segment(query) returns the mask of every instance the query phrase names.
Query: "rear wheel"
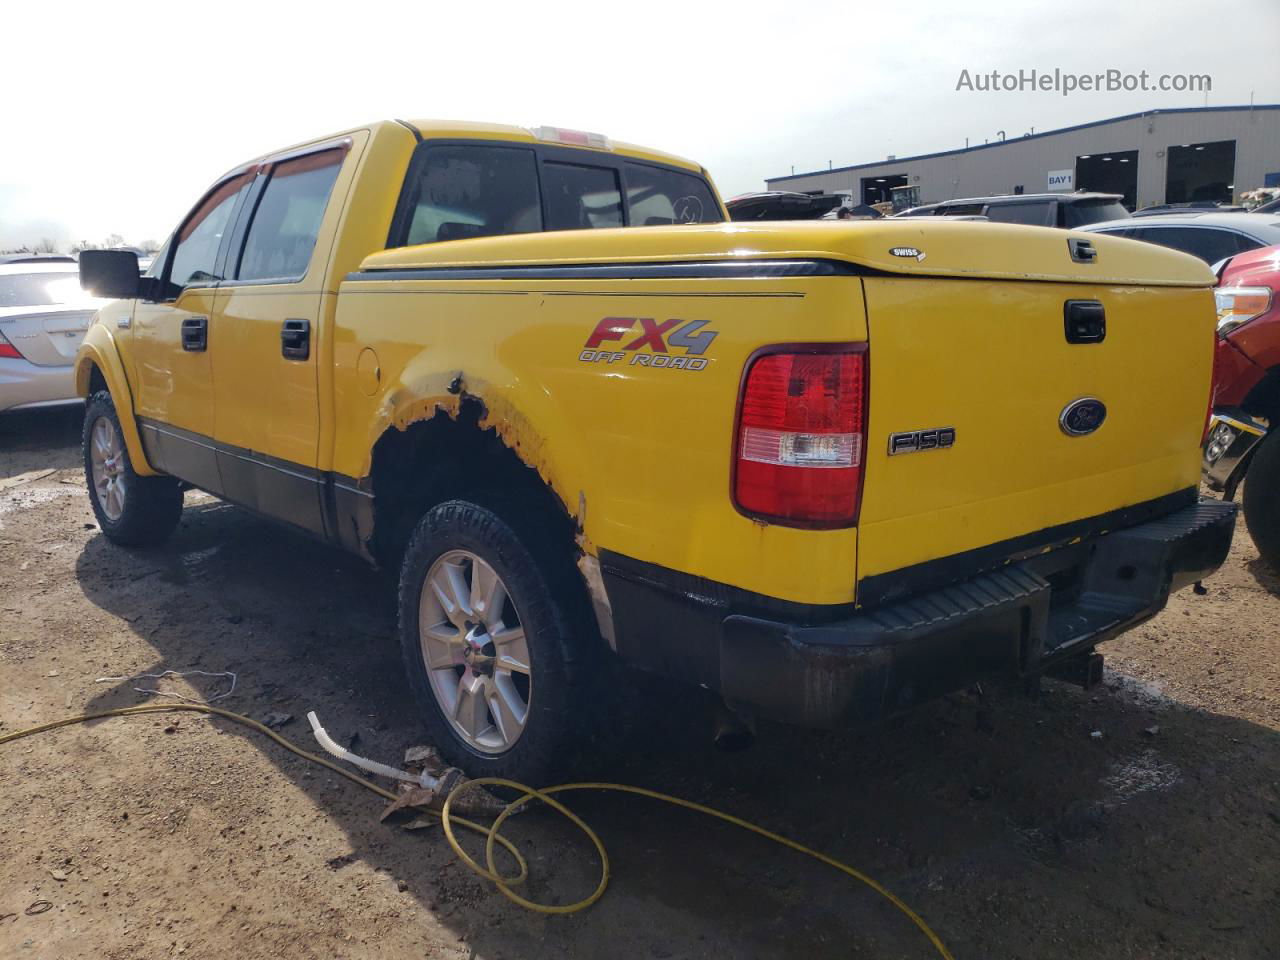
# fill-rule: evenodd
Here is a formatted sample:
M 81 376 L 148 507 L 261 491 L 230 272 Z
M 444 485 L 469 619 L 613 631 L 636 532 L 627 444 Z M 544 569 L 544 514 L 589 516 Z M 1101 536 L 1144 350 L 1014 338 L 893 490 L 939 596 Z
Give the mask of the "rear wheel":
M 410 683 L 433 741 L 447 759 L 474 776 L 500 776 L 540 785 L 568 767 L 587 733 L 581 629 L 572 567 L 525 516 L 513 524 L 493 509 L 457 499 L 435 506 L 420 521 L 405 553 L 400 577 L 399 616 L 401 648 Z
M 169 537 L 179 522 L 183 504 L 183 495 L 179 482 L 171 477 L 138 476 L 131 463 L 118 416 L 109 392 L 101 391 L 91 397 L 86 407 L 82 439 L 85 474 L 92 507 L 100 528 L 109 540 L 122 546 L 146 546 L 159 544 Z
M 1247 469 L 1243 497 L 1243 507 L 1247 528 L 1262 558 L 1273 570 L 1280 572 L 1280 431 L 1273 430 L 1261 443 L 1255 452 Z

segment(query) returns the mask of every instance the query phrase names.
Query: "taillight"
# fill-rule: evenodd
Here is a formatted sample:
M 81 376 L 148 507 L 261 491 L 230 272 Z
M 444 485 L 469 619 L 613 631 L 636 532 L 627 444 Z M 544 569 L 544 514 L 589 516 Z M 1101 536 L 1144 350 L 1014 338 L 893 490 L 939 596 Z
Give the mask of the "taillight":
M 5 337 L 3 333 L 0 333 L 0 358 L 6 358 L 23 359 L 22 355 L 12 343 Z
M 826 528 L 849 527 L 857 522 L 862 479 L 867 372 L 865 346 L 789 347 L 761 354 L 749 363 L 743 385 L 734 454 L 734 499 L 743 513 L 788 525 Z

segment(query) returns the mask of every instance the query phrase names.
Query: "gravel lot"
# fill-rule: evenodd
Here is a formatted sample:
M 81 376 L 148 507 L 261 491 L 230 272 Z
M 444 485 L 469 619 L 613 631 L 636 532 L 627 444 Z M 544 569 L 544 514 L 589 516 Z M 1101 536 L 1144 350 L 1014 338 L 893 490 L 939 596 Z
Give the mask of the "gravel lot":
M 704 701 L 643 677 L 628 677 L 612 766 L 591 773 L 679 794 L 749 818 L 865 869 L 919 910 L 960 958 L 1275 958 L 1280 940 L 1280 582 L 1261 565 L 1242 523 L 1229 561 L 1200 595 L 1184 590 L 1159 617 L 1108 646 L 1107 684 L 1089 692 L 1049 683 L 1038 701 L 1000 693 L 956 695 L 890 727 L 853 736 L 766 727 L 753 750 L 727 755 L 711 748 Z M 597 907 L 568 919 L 531 915 L 504 901 L 460 866 L 437 829 L 411 831 L 377 821 L 383 801 L 231 723 L 186 714 L 106 720 L 0 746 L 0 957 L 12 958 L 739 958 L 930 957 L 928 942 L 875 894 L 783 849 L 671 808 L 621 796 L 573 796 L 571 805 L 601 832 L 613 858 L 613 884 Z M 391 762 L 421 738 L 393 639 L 394 583 L 358 562 L 204 496 L 189 493 L 183 526 L 166 548 L 134 554 L 109 546 L 92 521 L 79 463 L 77 413 L 56 412 L 0 417 L 0 733 L 77 713 L 147 701 L 130 684 L 95 679 L 170 669 L 235 670 L 239 686 L 219 705 L 260 718 L 277 711 L 297 718 L 280 732 L 310 748 L 304 713 L 314 708 L 337 739 Z M 511 825 L 531 860 L 530 896 L 563 903 L 589 892 L 596 878 L 590 849 L 549 815 L 534 813 Z M 197 679 L 185 692 L 212 697 L 227 681 Z

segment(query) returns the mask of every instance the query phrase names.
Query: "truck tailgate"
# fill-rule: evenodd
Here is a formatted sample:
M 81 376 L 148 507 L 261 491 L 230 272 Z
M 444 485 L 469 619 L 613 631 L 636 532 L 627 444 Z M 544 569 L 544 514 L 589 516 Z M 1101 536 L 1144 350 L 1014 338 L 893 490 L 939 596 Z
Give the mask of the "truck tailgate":
M 1198 449 L 1209 394 L 1215 314 L 1209 287 L 1105 284 L 916 277 L 865 277 L 871 364 L 866 476 L 860 526 L 859 581 L 1013 540 L 1086 518 L 1100 516 L 1195 486 L 1198 479 Z M 1063 305 L 1070 300 L 1096 301 L 1105 311 L 1105 336 L 1097 342 L 1068 342 Z M 1105 419 L 1093 432 L 1071 436 L 1059 421 L 1069 405 L 1087 397 L 1105 404 Z M 899 440 L 900 453 L 890 454 L 891 434 L 954 428 L 954 441 L 948 446 Z

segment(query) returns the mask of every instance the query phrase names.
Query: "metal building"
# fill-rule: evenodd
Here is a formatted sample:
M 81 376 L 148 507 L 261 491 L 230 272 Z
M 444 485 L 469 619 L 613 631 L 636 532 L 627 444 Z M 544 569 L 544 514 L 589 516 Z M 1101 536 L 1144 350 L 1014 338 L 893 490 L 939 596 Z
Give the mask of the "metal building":
M 1232 202 L 1241 192 L 1264 186 L 1280 186 L 1280 104 L 1154 110 L 958 149 L 767 179 L 768 189 L 813 193 L 846 193 L 858 204 L 896 200 L 898 207 L 965 197 L 1085 190 L 1121 193 L 1128 208 L 1193 201 Z

